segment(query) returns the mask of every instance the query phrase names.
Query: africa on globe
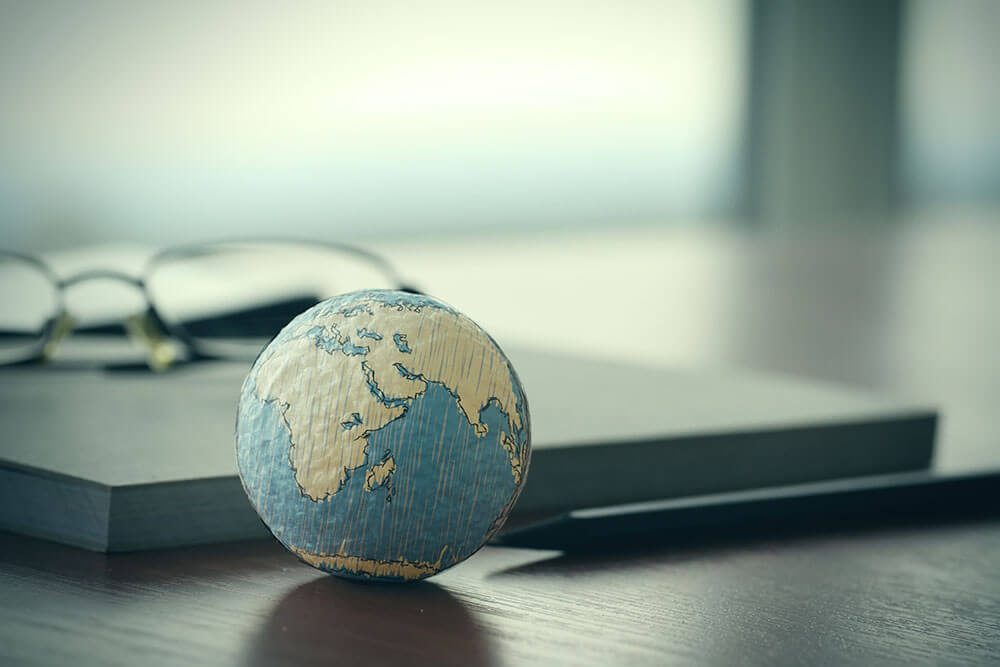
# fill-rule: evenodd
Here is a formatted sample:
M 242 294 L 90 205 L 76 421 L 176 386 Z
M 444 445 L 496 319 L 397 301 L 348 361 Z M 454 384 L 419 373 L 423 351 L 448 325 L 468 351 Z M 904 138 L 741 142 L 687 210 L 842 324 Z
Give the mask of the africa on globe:
M 318 304 L 293 319 L 261 353 L 244 381 L 237 417 L 237 463 L 243 486 L 253 506 L 275 537 L 303 561 L 327 572 L 351 578 L 406 581 L 426 578 L 469 557 L 500 529 L 523 487 L 530 457 L 530 427 L 527 401 L 513 366 L 492 338 L 469 318 L 430 296 L 387 290 L 369 290 L 340 295 Z

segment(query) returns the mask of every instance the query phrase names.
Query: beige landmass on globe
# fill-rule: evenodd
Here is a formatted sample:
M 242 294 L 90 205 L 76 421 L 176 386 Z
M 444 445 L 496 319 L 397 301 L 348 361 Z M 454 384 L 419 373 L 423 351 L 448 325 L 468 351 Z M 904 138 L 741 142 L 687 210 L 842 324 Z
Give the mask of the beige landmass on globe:
M 364 574 L 374 577 L 392 577 L 407 580 L 421 579 L 440 571 L 446 547 L 442 551 L 436 563 L 418 561 L 414 562 L 405 560 L 393 561 L 382 561 L 354 556 L 337 554 L 323 555 L 310 552 L 294 547 L 289 548 L 303 560 L 314 567 L 331 570 L 342 570 L 356 574 Z
M 489 428 L 479 420 L 479 411 L 495 400 L 508 419 L 508 428 L 499 438 L 508 455 L 515 484 L 521 483 L 523 453 L 513 434 L 522 427 L 509 369 L 501 352 L 470 319 L 444 310 L 424 306 L 416 318 L 412 306 L 386 304 L 373 300 L 354 305 L 346 312 L 323 313 L 289 334 L 294 336 L 261 362 L 256 381 L 257 395 L 266 400 L 277 400 L 292 435 L 290 458 L 297 482 L 309 497 L 318 501 L 340 490 L 350 471 L 364 465 L 368 436 L 404 414 L 404 406 L 387 406 L 372 395 L 369 383 L 373 382 L 387 399 L 412 399 L 424 392 L 428 381 L 440 382 L 456 395 L 459 409 L 481 438 Z M 384 483 L 396 466 L 386 461 L 370 468 L 365 479 L 369 491 Z M 323 327 L 322 338 L 337 346 L 347 345 L 349 349 L 368 348 L 363 354 L 349 354 L 340 349 L 329 351 L 317 343 L 316 335 L 303 335 L 317 326 Z M 411 351 L 400 351 L 393 335 L 399 335 Z M 402 375 L 397 363 L 408 373 Z
M 368 469 L 366 474 L 365 487 L 366 491 L 371 491 L 380 486 L 384 485 L 395 471 L 396 468 L 394 460 L 391 456 L 388 459 Z

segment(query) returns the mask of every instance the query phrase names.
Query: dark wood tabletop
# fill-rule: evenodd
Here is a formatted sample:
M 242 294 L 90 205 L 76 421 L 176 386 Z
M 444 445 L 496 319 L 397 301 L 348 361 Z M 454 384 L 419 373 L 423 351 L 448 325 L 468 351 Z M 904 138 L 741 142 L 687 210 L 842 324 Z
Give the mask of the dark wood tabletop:
M 323 664 L 545 664 L 996 664 L 1000 663 L 1000 517 L 986 517 L 887 524 L 872 516 L 861 523 L 749 536 L 718 534 L 692 541 L 577 554 L 490 547 L 446 572 L 414 585 L 371 585 L 338 580 L 302 564 L 270 540 L 108 556 L 0 533 L 0 665 Z M 995 261 L 1000 255 L 1000 228 L 990 221 L 792 239 L 728 238 L 705 242 L 728 258 L 726 276 L 682 275 L 694 291 L 710 285 L 731 307 L 710 316 L 726 331 L 712 343 L 720 363 L 800 374 L 937 399 L 944 409 L 943 452 L 947 470 L 997 461 L 1000 433 L 994 407 L 1000 404 L 1000 298 Z M 664 267 L 664 280 L 677 280 L 681 265 Z
M 275 543 L 256 541 L 138 554 L 103 555 L 8 535 L 0 536 L 0 660 L 1 664 L 242 665 L 343 664 L 347 665 L 662 664 L 872 664 L 880 662 L 989 664 L 1000 656 L 1000 520 L 926 526 L 882 527 L 830 534 L 794 535 L 572 556 L 556 552 L 488 547 L 466 562 L 429 580 L 413 585 L 356 583 L 333 578 L 300 563 Z

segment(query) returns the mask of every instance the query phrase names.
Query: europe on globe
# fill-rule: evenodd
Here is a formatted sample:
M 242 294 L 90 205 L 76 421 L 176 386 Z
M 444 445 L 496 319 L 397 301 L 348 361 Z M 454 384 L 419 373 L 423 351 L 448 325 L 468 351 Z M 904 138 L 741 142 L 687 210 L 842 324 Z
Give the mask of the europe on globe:
M 260 354 L 243 384 L 237 419 L 237 463 L 243 486 L 253 506 L 275 537 L 302 560 L 329 573 L 352 578 L 405 581 L 426 578 L 469 557 L 499 531 L 523 487 L 530 457 L 530 427 L 527 401 L 514 368 L 494 340 L 469 318 L 430 296 L 387 290 L 366 290 L 338 296 L 318 304 L 293 319 Z

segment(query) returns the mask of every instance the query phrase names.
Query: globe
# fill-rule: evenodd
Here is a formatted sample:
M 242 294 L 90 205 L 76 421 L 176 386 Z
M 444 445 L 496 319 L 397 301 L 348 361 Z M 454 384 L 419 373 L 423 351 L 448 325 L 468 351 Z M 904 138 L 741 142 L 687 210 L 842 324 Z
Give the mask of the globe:
M 514 368 L 494 340 L 468 317 L 430 296 L 388 290 L 368 290 L 346 294 L 321 302 L 293 319 L 258 356 L 243 385 L 237 417 L 237 460 L 240 477 L 250 502 L 275 537 L 301 560 L 324 571 L 350 578 L 405 581 L 426 578 L 471 556 L 501 528 L 524 484 L 530 456 L 530 427 L 527 401 Z

